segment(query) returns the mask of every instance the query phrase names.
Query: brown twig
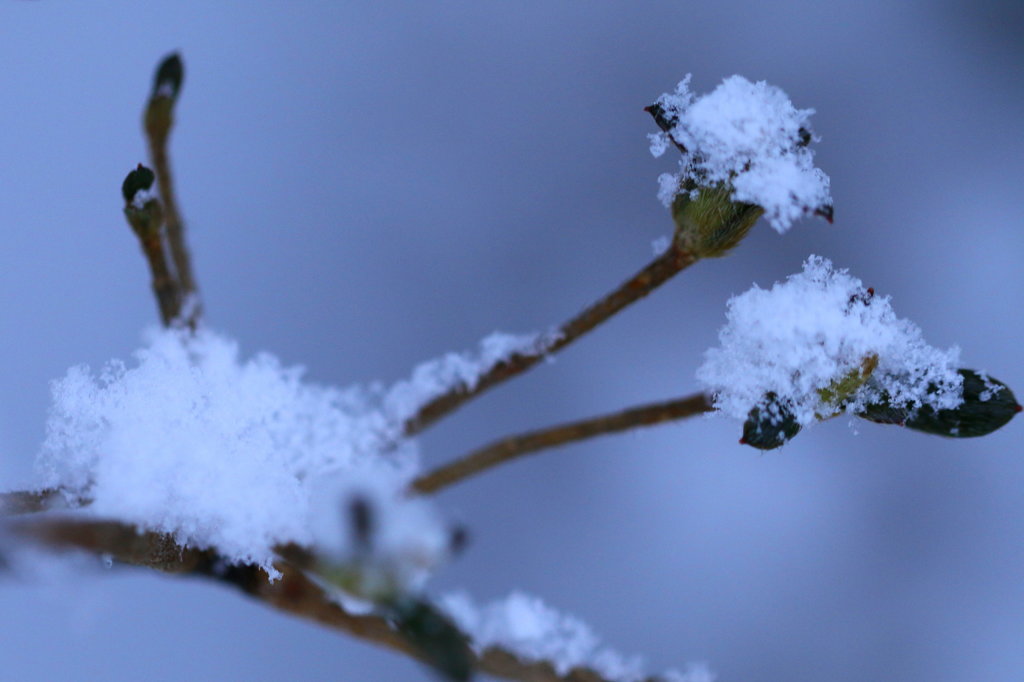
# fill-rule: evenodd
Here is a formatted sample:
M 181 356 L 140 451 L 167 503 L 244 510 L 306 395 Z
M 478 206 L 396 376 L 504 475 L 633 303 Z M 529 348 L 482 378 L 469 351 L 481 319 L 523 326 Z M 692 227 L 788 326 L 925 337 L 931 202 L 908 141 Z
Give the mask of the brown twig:
M 671 401 L 651 404 L 509 437 L 494 442 L 415 479 L 412 484 L 412 489 L 423 494 L 431 494 L 491 468 L 537 451 L 591 438 L 596 436 L 688 417 L 707 412 L 712 409 L 708 396 L 701 393 Z
M 152 278 L 152 288 L 157 301 L 162 323 L 165 327 L 169 327 L 178 317 L 181 311 L 182 295 L 177 282 L 171 273 L 166 261 L 162 243 L 158 235 L 140 236 L 140 244 L 149 266 Z
M 197 294 L 197 285 L 191 263 L 191 259 L 184 235 L 184 227 L 177 204 L 173 183 L 169 157 L 167 153 L 165 136 L 161 140 L 149 137 L 151 159 L 157 178 L 160 195 L 164 205 L 166 232 L 168 244 L 172 258 L 183 292 L 187 296 Z
M 533 353 L 514 354 L 508 359 L 495 365 L 478 379 L 472 388 L 461 384 L 425 404 L 404 425 L 405 435 L 413 436 L 471 399 L 492 387 L 531 368 L 543 358 L 562 349 L 632 303 L 642 298 L 672 277 L 697 261 L 697 257 L 674 244 L 670 248 L 613 291 L 561 326 L 557 331 L 552 342 Z
M 422 661 L 424 656 L 399 633 L 388 619 L 375 615 L 353 615 L 344 610 L 325 590 L 298 568 L 284 559 L 274 564 L 283 575 L 273 582 L 257 565 L 231 565 L 212 551 L 181 547 L 168 535 L 150 532 L 138 532 L 131 526 L 113 521 L 92 521 L 50 517 L 9 523 L 8 528 L 14 533 L 55 548 L 76 548 L 111 557 L 118 562 L 151 568 L 172 574 L 210 579 L 233 587 L 271 607 L 320 624 Z M 476 668 L 481 672 L 502 678 L 527 682 L 609 682 L 596 671 L 588 668 L 575 668 L 560 676 L 547 661 L 528 661 L 503 648 L 489 647 L 476 657 Z M 658 678 L 652 676 L 644 682 L 658 682 Z
M 165 235 L 182 297 L 184 309 L 180 310 L 186 317 L 182 320 L 189 328 L 194 328 L 201 314 L 197 285 L 185 236 L 184 224 L 178 207 L 167 146 L 174 120 L 174 106 L 182 83 L 183 67 L 178 54 L 172 54 L 163 61 L 158 68 L 152 93 L 144 114 L 144 127 L 147 137 L 150 155 L 164 209 Z
M 51 488 L 35 491 L 12 491 L 0 493 L 0 517 L 41 512 L 60 507 L 66 506 L 64 496 L 60 490 Z
M 129 173 L 122 187 L 125 200 L 125 217 L 139 241 L 142 250 L 150 270 L 153 289 L 163 325 L 168 328 L 180 314 L 183 296 L 178 283 L 167 262 L 163 241 L 164 210 L 159 200 L 151 198 L 142 202 L 143 195 L 137 193 L 148 189 L 154 174 L 140 163 L 138 168 Z

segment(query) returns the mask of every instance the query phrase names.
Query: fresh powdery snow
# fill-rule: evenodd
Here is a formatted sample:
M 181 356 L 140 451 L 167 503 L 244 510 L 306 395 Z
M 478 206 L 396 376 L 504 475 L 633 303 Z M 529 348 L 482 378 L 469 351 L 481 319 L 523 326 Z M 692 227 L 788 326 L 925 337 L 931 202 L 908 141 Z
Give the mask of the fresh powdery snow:
M 614 651 L 602 646 L 598 637 L 584 622 L 572 616 L 558 612 L 538 598 L 517 592 L 482 607 L 476 605 L 466 594 L 459 592 L 446 595 L 441 601 L 441 605 L 463 631 L 470 634 L 472 647 L 480 654 L 490 647 L 499 647 L 529 661 L 548 661 L 560 677 L 577 667 L 589 667 L 611 682 L 638 682 L 649 678 L 643 671 L 643 661 L 638 657 L 626 658 Z M 657 677 L 665 682 L 713 682 L 714 677 L 705 666 L 691 665 L 685 673 L 670 671 Z
M 236 342 L 203 328 L 192 336 L 181 330 L 152 331 L 131 366 L 113 361 L 97 374 L 78 366 L 53 385 L 53 403 L 39 463 L 44 486 L 60 488 L 73 497 L 90 501 L 85 513 L 122 520 L 148 530 L 170 533 L 187 546 L 214 547 L 229 560 L 257 563 L 270 570 L 274 545 L 283 542 L 311 543 L 317 540 L 311 507 L 319 489 L 355 479 L 385 481 L 394 493 L 402 491 L 420 467 L 415 443 L 403 437 L 403 425 L 419 406 L 456 385 L 472 386 L 478 376 L 512 353 L 537 348 L 544 337 L 495 334 L 485 339 L 478 353 L 450 354 L 419 366 L 411 378 L 388 389 L 373 387 L 330 388 L 304 382 L 302 368 L 286 367 L 268 353 L 242 361 Z M 393 537 L 410 539 L 412 535 L 392 528 Z M 343 551 L 327 538 L 333 554 Z
M 667 206 L 679 191 L 683 179 L 692 179 L 700 188 L 726 183 L 733 187 L 733 200 L 759 205 L 773 228 L 782 234 L 801 216 L 831 204 L 828 175 L 813 165 L 813 152 L 809 147 L 809 119 L 814 109 L 796 109 L 783 91 L 762 81 L 753 83 L 738 75 L 727 78 L 710 94 L 698 98 L 689 91 L 689 74 L 677 87 L 674 93 L 663 94 L 656 102 L 673 125 L 670 131 L 650 135 L 652 155 L 661 156 L 673 141 L 685 149 L 678 173 L 661 175 L 659 196 Z
M 827 259 L 811 255 L 800 272 L 766 290 L 756 286 L 728 302 L 727 323 L 719 335 L 721 346 L 708 351 L 697 377 L 713 394 L 715 407 L 730 416 L 744 420 L 753 407 L 764 404 L 767 393 L 775 393 L 780 403 L 788 407 L 802 426 L 822 416 L 830 416 L 837 408 L 852 413 L 885 395 L 891 404 L 918 407 L 926 404 L 936 409 L 951 409 L 962 403 L 962 379 L 957 372 L 959 349 L 939 350 L 926 344 L 918 327 L 908 320 L 896 318 L 888 297 L 875 295 L 844 269 L 835 269 Z M 820 391 L 873 363 L 878 360 L 866 383 L 841 405 L 822 405 Z
M 86 505 L 74 513 L 132 523 L 143 529 L 172 534 L 182 545 L 214 548 L 228 561 L 260 564 L 273 578 L 274 545 L 293 542 L 311 547 L 323 566 L 358 570 L 361 579 L 355 594 L 336 593 L 337 601 L 354 612 L 371 610 L 373 595 L 420 590 L 432 570 L 452 554 L 452 530 L 431 500 L 408 495 L 408 483 L 420 468 L 415 442 L 403 437 L 403 425 L 419 406 L 454 386 L 473 386 L 480 375 L 515 352 L 541 352 L 555 335 L 491 335 L 473 353 L 451 354 L 418 367 L 410 379 L 387 389 L 381 387 L 337 389 L 306 383 L 301 368 L 287 368 L 268 353 L 242 360 L 236 342 L 206 329 L 196 331 L 152 330 L 131 365 L 113 361 L 97 374 L 79 366 L 55 383 L 47 438 L 38 462 L 45 487 L 57 487 Z M 600 646 L 597 637 L 579 620 L 555 612 L 538 599 L 517 592 L 506 600 L 478 610 L 465 596 L 447 597 L 443 605 L 479 651 L 498 645 L 528 660 L 548 660 L 561 674 L 577 666 L 591 667 L 613 682 L 644 680 L 639 659 L 628 659 Z M 667 673 L 664 682 L 713 682 L 704 667 L 692 667 L 686 674 Z

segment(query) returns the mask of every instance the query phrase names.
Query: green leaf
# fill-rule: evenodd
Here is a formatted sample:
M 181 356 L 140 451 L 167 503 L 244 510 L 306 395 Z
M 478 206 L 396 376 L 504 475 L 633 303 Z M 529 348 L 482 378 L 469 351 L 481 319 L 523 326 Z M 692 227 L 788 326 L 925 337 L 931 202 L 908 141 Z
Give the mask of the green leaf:
M 927 405 L 916 410 L 904 406 L 893 406 L 886 400 L 866 406 L 859 416 L 877 423 L 899 424 L 915 430 L 947 437 L 963 438 L 984 436 L 1004 426 L 1022 409 L 1011 390 L 1004 383 L 968 369 L 961 369 L 957 371 L 963 378 L 963 403 L 954 409 L 937 410 Z
M 428 664 L 447 679 L 456 682 L 466 682 L 472 678 L 474 658 L 466 637 L 444 613 L 424 599 L 407 596 L 392 604 L 390 616 L 398 632 L 412 645 Z

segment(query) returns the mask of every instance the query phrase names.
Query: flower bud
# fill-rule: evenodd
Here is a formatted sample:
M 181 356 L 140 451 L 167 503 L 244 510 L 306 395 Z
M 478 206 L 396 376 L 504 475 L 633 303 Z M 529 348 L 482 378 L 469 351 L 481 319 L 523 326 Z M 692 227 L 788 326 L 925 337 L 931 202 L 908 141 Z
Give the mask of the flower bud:
M 123 182 L 122 187 L 122 194 L 127 204 L 133 204 L 138 192 L 148 192 L 151 188 L 155 180 L 155 175 L 153 171 L 140 163 L 137 168 L 129 172 Z
M 144 127 L 152 145 L 160 147 L 165 144 L 173 124 L 173 109 L 182 84 L 183 74 L 183 65 L 178 53 L 173 53 L 164 59 L 159 65 L 154 78 L 153 90 L 144 113 Z
M 175 100 L 180 90 L 183 79 L 183 63 L 178 53 L 171 53 L 159 65 L 154 77 L 153 89 L 151 97 L 168 97 Z

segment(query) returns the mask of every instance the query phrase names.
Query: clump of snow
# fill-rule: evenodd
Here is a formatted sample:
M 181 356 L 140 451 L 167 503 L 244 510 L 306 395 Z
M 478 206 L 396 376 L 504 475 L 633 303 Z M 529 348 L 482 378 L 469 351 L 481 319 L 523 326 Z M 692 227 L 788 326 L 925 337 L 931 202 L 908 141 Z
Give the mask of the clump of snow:
M 422 405 L 456 387 L 464 387 L 468 390 L 472 390 L 481 376 L 500 363 L 517 354 L 532 355 L 542 353 L 559 338 L 557 334 L 551 333 L 512 334 L 495 332 L 482 339 L 476 352 L 449 353 L 441 357 L 422 363 L 413 370 L 411 378 L 397 383 L 389 389 L 384 400 L 385 410 L 398 421 L 403 421 L 413 416 Z
M 663 174 L 659 179 L 661 200 L 668 206 L 686 179 L 693 180 L 698 187 L 710 187 L 726 182 L 733 187 L 733 200 L 761 206 L 774 229 L 781 233 L 787 230 L 795 219 L 831 204 L 828 175 L 813 165 L 813 151 L 807 146 L 812 109 L 796 109 L 783 91 L 762 81 L 753 83 L 738 75 L 727 78 L 710 94 L 697 98 L 689 89 L 690 75 L 686 76 L 673 93 L 662 94 L 656 102 L 672 125 L 669 131 L 650 135 L 652 155 L 661 156 L 673 142 L 685 149 L 678 174 Z
M 455 385 L 473 386 L 481 374 L 516 352 L 539 352 L 552 336 L 494 334 L 484 339 L 477 354 L 453 354 L 425 363 L 392 388 L 332 388 L 304 382 L 302 367 L 286 367 L 268 353 L 242 360 L 236 343 L 205 328 L 194 333 L 176 329 L 152 331 L 131 366 L 114 360 L 97 374 L 78 366 L 52 385 L 53 401 L 38 466 L 42 475 L 41 486 L 63 489 L 70 497 L 91 501 L 85 513 L 117 519 L 148 530 L 173 534 L 182 545 L 216 548 L 228 561 L 260 564 L 272 574 L 273 546 L 282 543 L 312 544 L 337 562 L 354 558 L 382 579 L 411 590 L 447 552 L 450 536 L 426 501 L 408 501 L 401 493 L 420 468 L 416 444 L 403 436 L 404 422 L 426 402 Z M 359 486 L 377 524 L 371 544 L 355 546 L 342 508 Z
M 926 344 L 918 327 L 908 320 L 896 318 L 888 297 L 876 296 L 844 269 L 834 269 L 829 260 L 811 255 L 800 272 L 766 290 L 756 286 L 728 302 L 727 323 L 719 335 L 721 346 L 708 351 L 697 377 L 713 394 L 715 407 L 729 416 L 744 419 L 754 406 L 764 406 L 767 393 L 776 393 L 778 404 L 785 406 L 802 426 L 814 421 L 817 416 L 828 416 L 838 408 L 854 414 L 866 404 L 886 398 L 890 404 L 916 408 L 927 404 L 937 410 L 954 408 L 962 402 L 962 378 L 957 372 L 959 349 L 939 350 Z M 870 356 L 877 356 L 877 364 L 866 383 L 841 405 L 823 406 L 820 391 L 862 369 Z
M 134 209 L 140 211 L 144 208 L 147 203 L 157 198 L 155 194 L 149 189 L 139 189 L 133 196 L 129 205 Z
M 216 548 L 229 560 L 270 565 L 273 544 L 290 541 L 305 543 L 311 539 L 309 520 L 311 487 L 324 477 L 373 468 L 390 470 L 394 476 L 409 480 L 419 465 L 414 445 L 401 440 L 398 428 L 376 409 L 372 394 L 359 388 L 337 389 L 304 383 L 302 369 L 284 367 L 267 353 L 242 362 L 235 342 L 204 329 L 191 336 L 177 329 L 150 332 L 146 346 L 137 352 L 132 367 L 112 361 L 96 376 L 84 367 L 76 367 L 52 386 L 53 402 L 47 428 L 48 434 L 38 461 L 45 486 L 60 487 L 72 495 L 91 500 L 88 513 L 134 523 L 143 528 L 172 534 L 187 545 Z
M 590 627 L 577 618 L 556 611 L 539 599 L 520 592 L 514 592 L 504 599 L 479 607 L 463 592 L 446 595 L 441 601 L 441 606 L 470 638 L 472 647 L 479 654 L 491 647 L 500 647 L 528 661 L 548 661 L 558 675 L 564 676 L 576 667 L 592 668 L 605 679 L 614 682 L 638 682 L 647 678 L 643 671 L 643 661 L 638 657 L 627 658 L 603 646 Z M 667 682 L 713 682 L 714 678 L 703 666 L 691 666 L 685 675 L 674 670 L 661 677 Z

